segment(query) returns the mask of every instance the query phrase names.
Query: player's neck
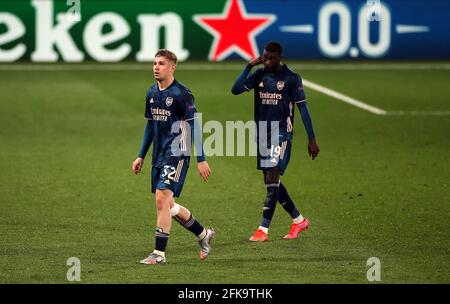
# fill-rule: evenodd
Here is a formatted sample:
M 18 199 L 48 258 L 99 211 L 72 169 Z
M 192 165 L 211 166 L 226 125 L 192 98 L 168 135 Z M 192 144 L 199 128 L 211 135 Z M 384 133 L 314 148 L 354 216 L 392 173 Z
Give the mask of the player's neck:
M 274 67 L 274 69 L 270 71 L 270 72 L 274 74 L 278 74 L 281 70 L 282 69 L 283 63 L 280 62 L 280 64 L 278 66 Z
M 173 76 L 171 76 L 166 79 L 162 80 L 158 80 L 157 82 L 159 90 L 164 90 L 170 86 L 174 81 L 175 80 Z

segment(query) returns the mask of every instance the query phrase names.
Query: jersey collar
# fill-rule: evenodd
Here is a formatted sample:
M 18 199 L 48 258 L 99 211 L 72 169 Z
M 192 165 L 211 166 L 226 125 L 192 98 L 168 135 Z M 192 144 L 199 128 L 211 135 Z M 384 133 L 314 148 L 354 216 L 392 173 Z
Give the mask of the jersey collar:
M 174 78 L 173 82 L 167 87 L 166 88 L 161 90 L 159 87 L 158 83 L 156 83 L 156 86 L 159 93 L 164 92 L 166 91 L 174 85 L 174 84 L 178 81 Z
M 277 76 L 282 74 L 287 68 L 286 64 L 282 63 L 280 66 L 280 67 L 279 71 L 275 73 L 268 71 L 267 70 L 268 74 L 269 74 L 273 76 Z

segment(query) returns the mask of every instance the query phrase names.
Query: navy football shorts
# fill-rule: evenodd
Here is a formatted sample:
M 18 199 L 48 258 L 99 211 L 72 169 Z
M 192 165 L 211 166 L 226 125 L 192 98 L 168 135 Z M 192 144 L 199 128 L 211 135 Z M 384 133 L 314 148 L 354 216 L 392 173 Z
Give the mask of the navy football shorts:
M 160 168 L 156 167 L 152 167 L 152 193 L 155 193 L 156 189 L 163 190 L 168 189 L 172 191 L 175 197 L 179 197 L 181 193 L 184 184 L 188 169 L 189 165 L 189 159 L 179 159 L 178 163 L 171 164 L 167 164 Z
M 285 170 L 286 170 L 290 159 L 291 149 L 292 143 L 291 145 L 291 140 L 287 139 L 279 143 L 279 145 L 273 146 L 268 146 L 267 156 L 261 155 L 258 150 L 257 159 L 257 170 L 265 170 L 273 168 L 278 167 L 281 175 L 283 175 Z

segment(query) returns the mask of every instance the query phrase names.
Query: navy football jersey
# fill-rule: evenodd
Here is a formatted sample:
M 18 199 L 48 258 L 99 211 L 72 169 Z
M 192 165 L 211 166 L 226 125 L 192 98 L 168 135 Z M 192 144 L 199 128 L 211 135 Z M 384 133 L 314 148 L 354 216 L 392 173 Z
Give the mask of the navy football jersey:
M 259 68 L 244 81 L 244 86 L 249 92 L 252 88 L 254 91 L 254 119 L 257 124 L 258 130 L 257 134 L 259 135 L 259 122 L 267 122 L 267 139 L 270 143 L 271 122 L 279 122 L 279 140 L 281 141 L 292 138 L 292 134 L 294 119 L 294 103 L 300 103 L 306 101 L 305 94 L 303 88 L 301 77 L 292 71 L 283 63 L 280 71 L 275 74 L 264 68 Z
M 196 109 L 193 96 L 190 90 L 175 80 L 172 84 L 164 90 L 160 90 L 157 84 L 153 85 L 148 91 L 146 95 L 146 103 L 145 118 L 153 123 L 153 141 L 152 166 L 160 168 L 167 164 L 173 164 L 182 158 L 189 158 L 187 151 L 190 151 L 190 135 L 186 130 L 187 121 L 195 118 Z M 179 135 L 179 143 L 176 151 L 172 151 L 172 144 Z

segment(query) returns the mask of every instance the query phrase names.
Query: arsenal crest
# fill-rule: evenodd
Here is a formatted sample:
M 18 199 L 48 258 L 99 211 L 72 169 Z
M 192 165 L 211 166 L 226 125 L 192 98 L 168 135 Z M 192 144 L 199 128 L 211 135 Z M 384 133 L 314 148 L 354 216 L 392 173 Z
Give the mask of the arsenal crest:
M 284 81 L 278 81 L 277 84 L 277 88 L 278 90 L 282 90 L 284 87 Z
M 168 106 L 172 106 L 171 105 L 173 102 L 173 98 L 171 97 L 167 97 L 165 103 L 166 101 L 166 105 Z

